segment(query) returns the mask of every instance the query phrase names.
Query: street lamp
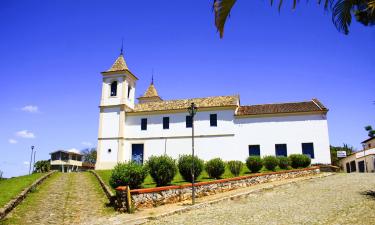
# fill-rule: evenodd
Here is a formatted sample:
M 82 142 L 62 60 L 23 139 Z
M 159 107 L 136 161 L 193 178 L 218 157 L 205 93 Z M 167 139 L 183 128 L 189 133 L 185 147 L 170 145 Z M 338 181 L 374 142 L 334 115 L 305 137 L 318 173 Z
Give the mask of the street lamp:
M 33 154 L 34 146 L 31 146 L 31 154 L 30 161 L 29 170 L 29 174 L 31 174 L 31 167 Z
M 194 166 L 194 117 L 198 109 L 197 108 L 194 102 L 192 102 L 190 106 L 189 108 L 188 106 L 188 112 L 190 116 L 191 120 L 192 132 L 192 171 L 191 169 L 192 177 L 192 204 L 195 204 L 195 189 L 194 185 L 195 181 L 195 177 L 194 172 L 195 174 L 194 168 L 195 164 Z

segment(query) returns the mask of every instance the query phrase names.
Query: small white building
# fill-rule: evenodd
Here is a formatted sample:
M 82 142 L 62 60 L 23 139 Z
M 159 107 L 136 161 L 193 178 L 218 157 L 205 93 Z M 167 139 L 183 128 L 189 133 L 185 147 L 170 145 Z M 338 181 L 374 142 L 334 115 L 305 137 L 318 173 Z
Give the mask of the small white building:
M 374 173 L 375 171 L 375 137 L 371 137 L 362 142 L 363 150 L 355 152 L 345 158 L 341 159 L 340 162 L 340 167 L 345 171 L 348 173 L 359 172 L 357 173 L 370 172 Z
M 145 161 L 149 156 L 166 154 L 176 158 L 182 154 L 191 154 L 191 119 L 188 115 L 187 109 L 193 101 L 198 106 L 198 111 L 194 119 L 196 155 L 205 160 L 219 157 L 225 160 L 244 160 L 250 155 L 275 155 L 279 156 L 300 153 L 309 155 L 314 163 L 330 164 L 329 135 L 328 137 L 327 115 L 328 109 L 317 99 L 300 102 L 282 103 L 255 105 L 241 105 L 239 95 L 196 98 L 192 99 L 164 100 L 158 95 L 153 81 L 144 94 L 138 98 L 138 103 L 135 103 L 136 86 L 138 78 L 129 70 L 122 54 L 121 54 L 109 70 L 102 72 L 103 76 L 98 138 L 98 149 L 96 169 L 109 169 L 114 167 L 117 163 L 132 160 L 139 162 Z

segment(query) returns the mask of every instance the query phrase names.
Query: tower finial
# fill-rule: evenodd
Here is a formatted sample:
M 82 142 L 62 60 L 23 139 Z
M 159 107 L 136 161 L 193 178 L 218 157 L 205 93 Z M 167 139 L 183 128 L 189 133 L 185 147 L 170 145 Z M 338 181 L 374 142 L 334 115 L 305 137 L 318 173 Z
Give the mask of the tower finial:
M 121 46 L 120 55 L 123 55 L 123 39 L 125 38 L 122 38 L 122 42 Z
M 151 84 L 154 84 L 154 69 L 152 67 L 152 77 Z

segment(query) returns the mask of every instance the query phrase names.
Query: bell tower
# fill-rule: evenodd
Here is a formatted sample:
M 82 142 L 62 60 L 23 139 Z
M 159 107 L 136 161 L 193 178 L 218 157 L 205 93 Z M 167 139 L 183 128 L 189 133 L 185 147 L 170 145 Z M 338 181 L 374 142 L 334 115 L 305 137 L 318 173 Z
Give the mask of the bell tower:
M 138 79 L 129 69 L 124 58 L 123 52 L 121 48 L 121 53 L 111 67 L 106 71 L 102 72 L 102 91 L 99 109 L 100 107 L 99 126 L 98 136 L 97 159 L 95 169 L 109 169 L 114 167 L 119 162 L 125 161 L 124 156 L 124 142 L 125 110 L 134 108 L 135 100 L 135 94 L 136 82 Z

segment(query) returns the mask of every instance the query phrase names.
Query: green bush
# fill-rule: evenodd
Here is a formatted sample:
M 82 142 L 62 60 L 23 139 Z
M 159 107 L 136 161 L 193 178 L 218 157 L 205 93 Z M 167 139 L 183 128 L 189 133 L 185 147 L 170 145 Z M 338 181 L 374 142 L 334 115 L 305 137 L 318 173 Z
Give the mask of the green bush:
M 109 182 L 112 187 L 115 188 L 119 186 L 127 186 L 129 185 L 132 189 L 140 187 L 147 175 L 147 171 L 146 167 L 137 163 L 131 162 L 129 163 L 120 163 L 116 165 L 112 172 Z
M 279 162 L 278 166 L 279 164 L 280 169 L 289 169 L 287 168 L 291 165 L 291 161 L 290 158 L 283 156 L 279 157 L 278 158 Z
M 273 156 L 266 156 L 264 157 L 263 158 L 263 165 L 264 165 L 266 169 L 273 171 L 275 171 L 275 170 L 279 163 L 279 159 L 278 161 L 277 157 Z
M 151 176 L 157 185 L 158 186 L 164 186 L 170 184 L 177 172 L 177 167 L 175 161 L 175 160 L 168 156 L 151 156 L 148 160 L 146 165 Z
M 181 155 L 178 161 L 178 168 L 181 175 L 184 179 L 185 180 L 189 182 L 192 182 L 192 163 L 194 159 L 194 174 L 195 180 L 197 179 L 203 170 L 204 165 L 203 160 L 202 160 L 195 156 L 193 159 L 192 155 Z
M 293 154 L 289 156 L 289 158 L 291 161 L 291 166 L 294 168 L 304 168 L 309 166 L 311 162 L 311 160 L 307 155 L 299 154 Z
M 246 165 L 251 172 L 256 173 L 254 172 L 258 172 L 262 169 L 263 165 L 263 162 L 261 158 L 257 156 L 249 156 L 246 161 Z
M 231 173 L 235 176 L 239 176 L 239 175 L 241 171 L 243 166 L 243 162 L 235 160 L 231 161 L 229 161 L 228 164 L 229 169 Z
M 209 176 L 209 177 L 218 179 L 220 178 L 223 173 L 224 175 L 225 169 L 225 165 L 224 161 L 219 158 L 215 158 L 213 159 L 212 159 L 207 162 L 206 161 L 205 169 Z

